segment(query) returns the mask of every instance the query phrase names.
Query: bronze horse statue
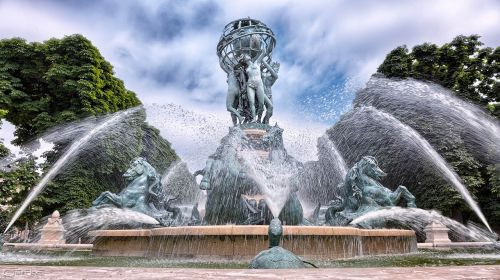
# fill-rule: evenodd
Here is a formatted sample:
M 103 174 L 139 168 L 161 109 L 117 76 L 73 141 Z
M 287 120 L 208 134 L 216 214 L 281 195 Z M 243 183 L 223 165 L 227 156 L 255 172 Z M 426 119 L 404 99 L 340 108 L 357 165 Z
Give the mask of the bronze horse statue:
M 326 222 L 333 225 L 346 225 L 353 219 L 365 213 L 381 207 L 385 207 L 396 206 L 404 197 L 407 207 L 416 208 L 415 198 L 408 190 L 405 186 L 398 186 L 396 190 L 392 191 L 381 184 L 379 180 L 387 174 L 381 170 L 376 159 L 371 156 L 365 156 L 351 168 L 346 175 L 344 183 L 339 185 L 335 190 L 335 199 L 331 201 L 325 215 Z

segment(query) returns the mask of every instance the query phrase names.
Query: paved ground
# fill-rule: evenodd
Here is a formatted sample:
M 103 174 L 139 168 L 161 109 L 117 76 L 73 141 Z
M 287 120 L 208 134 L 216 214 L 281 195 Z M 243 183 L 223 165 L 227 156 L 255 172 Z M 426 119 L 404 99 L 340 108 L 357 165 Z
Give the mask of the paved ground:
M 178 269 L 144 268 L 108 267 L 80 267 L 48 266 L 22 266 L 0 265 L 0 279 L 31 279 L 68 280 L 83 279 L 87 280 L 98 279 L 139 279 L 143 280 L 150 279 L 232 279 L 388 279 L 392 280 L 401 279 L 423 279 L 427 280 L 440 279 L 500 279 L 500 266 L 478 266 L 422 267 L 400 268 L 396 267 L 386 268 L 347 268 L 325 269 L 283 270 L 257 270 L 235 269 Z

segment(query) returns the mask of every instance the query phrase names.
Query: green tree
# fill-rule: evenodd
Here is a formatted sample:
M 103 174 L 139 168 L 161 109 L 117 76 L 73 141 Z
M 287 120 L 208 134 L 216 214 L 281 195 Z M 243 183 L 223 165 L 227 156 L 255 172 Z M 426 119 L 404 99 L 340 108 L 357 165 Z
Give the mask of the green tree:
M 378 72 L 385 73 L 390 73 L 391 77 L 396 77 L 405 78 L 409 76 L 411 69 L 411 57 L 409 56 L 407 47 L 404 45 L 398 47 L 393 50 L 387 55 L 385 60 L 383 64 L 378 67 Z
M 3 143 L 0 142 L 0 159 L 8 155 L 9 153 L 9 152 L 8 148 L 5 147 Z M 2 126 L 2 120 L 5 116 L 7 114 L 7 110 L 4 110 L 0 109 L 0 130 Z
M 27 43 L 24 39 L 18 38 L 0 40 L 0 120 L 4 118 L 16 126 L 17 143 L 25 143 L 52 128 L 58 130 L 57 126 L 85 118 L 84 122 L 99 120 L 100 116 L 140 105 L 139 101 L 134 93 L 125 88 L 123 82 L 114 76 L 111 64 L 105 60 L 91 42 L 81 35 L 72 35 L 59 39 L 51 39 L 42 43 Z M 159 131 L 147 124 L 145 120 L 145 111 L 140 109 L 121 123 L 108 129 L 105 134 L 94 139 L 92 144 L 80 151 L 75 159 L 65 165 L 63 169 L 35 200 L 17 222 L 16 226 L 24 226 L 27 221 L 31 226 L 42 217 L 50 214 L 55 210 L 59 210 L 62 214 L 72 209 L 90 207 L 93 200 L 103 191 L 119 192 L 122 187 L 126 185 L 122 175 L 133 158 L 140 156 L 145 157 L 161 174 L 174 161 L 179 159 L 168 142 L 160 136 Z M 1 221 L 8 221 L 13 213 L 40 179 L 34 159 L 30 158 L 14 163 L 11 171 L 0 171 L 0 191 Z M 47 161 L 42 170 L 47 171 L 62 154 L 70 143 L 83 135 L 74 135 L 58 142 L 54 150 L 45 154 Z M 0 156 L 5 153 L 0 144 Z
M 76 34 L 59 39 L 51 39 L 43 43 L 28 43 L 23 39 L 17 38 L 0 40 L 0 108 L 8 111 L 4 118 L 16 126 L 17 142 L 21 143 L 30 139 L 49 128 L 56 125 L 88 116 L 108 113 L 136 106 L 141 104 L 133 92 L 125 89 L 123 82 L 114 76 L 113 69 L 110 63 L 106 61 L 90 41 L 81 35 Z
M 1 215 L 2 216 L 1 220 L 7 223 L 13 211 L 22 201 L 28 194 L 31 187 L 35 185 L 39 179 L 39 176 L 36 170 L 35 162 L 33 158 L 28 158 L 28 159 L 18 162 L 12 171 L 0 171 L 0 208 L 2 208 Z M 28 221 L 31 225 L 42 217 L 42 208 L 35 204 L 27 210 L 25 215 L 18 220 L 18 225 L 23 225 Z M 7 225 L 0 225 L 3 228 Z
M 379 67 L 377 71 L 389 77 L 409 77 L 434 81 L 455 91 L 457 95 L 484 107 L 494 116 L 500 117 L 500 110 L 499 106 L 500 98 L 500 46 L 495 49 L 487 47 L 482 47 L 483 43 L 479 41 L 480 36 L 476 35 L 466 36 L 461 35 L 440 47 L 434 44 L 426 43 L 414 46 L 410 53 L 405 46 L 397 47 L 387 55 L 383 63 Z

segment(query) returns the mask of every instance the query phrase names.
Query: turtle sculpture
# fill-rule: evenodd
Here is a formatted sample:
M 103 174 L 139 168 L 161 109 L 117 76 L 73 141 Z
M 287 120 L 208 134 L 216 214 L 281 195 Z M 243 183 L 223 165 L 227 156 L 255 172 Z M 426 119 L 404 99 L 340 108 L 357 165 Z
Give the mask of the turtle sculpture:
M 283 228 L 280 219 L 274 218 L 270 223 L 268 232 L 269 238 L 269 249 L 260 252 L 251 262 L 249 268 L 256 269 L 290 269 L 307 268 L 306 264 L 316 267 L 314 264 L 304 261 L 293 253 L 279 246 L 283 232 Z

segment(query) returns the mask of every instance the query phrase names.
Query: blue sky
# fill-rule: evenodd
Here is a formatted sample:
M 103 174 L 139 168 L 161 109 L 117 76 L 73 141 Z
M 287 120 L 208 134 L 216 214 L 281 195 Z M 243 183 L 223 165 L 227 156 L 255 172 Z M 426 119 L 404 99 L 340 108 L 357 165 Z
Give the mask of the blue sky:
M 32 41 L 39 41 L 75 33 L 80 33 L 89 38 L 115 67 L 116 74 L 125 81 L 127 87 L 137 92 L 144 102 L 173 102 L 188 106 L 201 106 L 224 111 L 225 77 L 217 62 L 215 47 L 224 25 L 233 19 L 249 16 L 262 20 L 276 32 L 278 43 L 274 58 L 282 63 L 280 78 L 275 87 L 275 99 L 277 114 L 281 112 L 303 112 L 308 116 L 312 116 L 319 110 L 332 110 L 333 116 L 325 115 L 320 119 L 330 123 L 336 119 L 335 110 L 341 111 L 350 101 L 349 88 L 342 92 L 338 91 L 348 77 L 352 85 L 362 85 L 376 69 L 388 51 L 401 44 L 413 45 L 427 41 L 441 43 L 449 41 L 456 35 L 477 33 L 488 46 L 500 46 L 500 1 L 467 1 L 266 1 L 262 0 L 244 1 L 126 1 L 120 0 L 76 1 L 0 1 L 0 38 L 19 36 Z M 348 95 L 341 100 L 341 95 Z
M 399 45 L 405 44 L 411 46 L 425 42 L 441 44 L 460 34 L 479 34 L 487 46 L 500 46 L 500 1 L 490 0 L 463 1 L 459 0 L 381 1 L 287 1 L 283 0 L 221 1 L 139 1 L 113 0 L 91 1 L 0 1 L 0 38 L 22 37 L 30 41 L 42 41 L 50 38 L 79 33 L 90 39 L 100 50 L 104 57 L 114 65 L 117 76 L 124 80 L 126 87 L 136 92 L 144 103 L 177 104 L 189 110 L 214 113 L 223 116 L 229 125 L 230 119 L 224 105 L 226 86 L 224 72 L 219 68 L 215 48 L 223 28 L 229 21 L 248 16 L 261 20 L 275 31 L 278 40 L 273 58 L 281 63 L 280 76 L 273 89 L 276 119 L 284 122 L 288 120 L 296 126 L 304 128 L 312 122 L 321 130 L 333 124 L 340 114 L 349 107 L 355 90 L 363 86 L 390 50 Z

